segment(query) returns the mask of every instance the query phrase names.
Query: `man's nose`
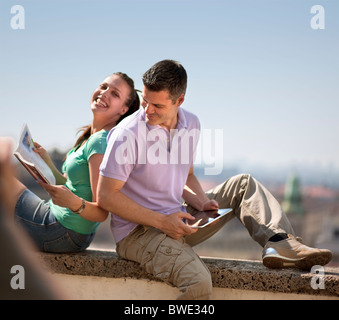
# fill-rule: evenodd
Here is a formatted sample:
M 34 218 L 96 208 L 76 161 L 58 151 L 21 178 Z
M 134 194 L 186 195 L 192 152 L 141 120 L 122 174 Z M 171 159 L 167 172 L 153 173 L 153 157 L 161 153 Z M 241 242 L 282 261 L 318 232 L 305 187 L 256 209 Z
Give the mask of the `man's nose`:
M 145 107 L 145 112 L 146 114 L 150 114 L 154 112 L 154 109 L 150 103 L 147 103 Z

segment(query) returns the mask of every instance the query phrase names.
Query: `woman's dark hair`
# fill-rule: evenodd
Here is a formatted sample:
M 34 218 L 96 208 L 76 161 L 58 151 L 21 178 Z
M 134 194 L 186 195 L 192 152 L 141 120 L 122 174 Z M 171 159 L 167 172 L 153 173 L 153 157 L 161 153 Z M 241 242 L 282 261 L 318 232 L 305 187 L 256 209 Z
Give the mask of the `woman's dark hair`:
M 130 94 L 125 104 L 128 108 L 128 110 L 125 114 L 121 116 L 117 122 L 118 123 L 123 119 L 130 115 L 139 109 L 140 105 L 140 100 L 137 92 L 134 86 L 134 81 L 126 74 L 121 72 L 117 72 L 112 74 L 112 75 L 116 75 L 118 76 L 126 82 L 129 86 L 131 90 Z M 74 146 L 75 147 L 79 146 L 91 136 L 91 125 L 86 125 L 88 126 L 81 127 L 78 132 L 82 132 L 82 133 L 77 140 Z

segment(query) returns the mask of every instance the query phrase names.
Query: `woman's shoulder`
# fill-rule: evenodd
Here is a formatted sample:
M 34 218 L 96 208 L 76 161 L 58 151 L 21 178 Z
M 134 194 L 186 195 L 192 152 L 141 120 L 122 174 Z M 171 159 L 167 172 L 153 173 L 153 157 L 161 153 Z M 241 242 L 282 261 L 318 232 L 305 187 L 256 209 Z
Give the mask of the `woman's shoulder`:
M 107 139 L 107 136 L 109 131 L 103 130 L 101 130 L 91 135 L 88 140 L 92 140 L 94 141 L 98 140 Z
M 89 154 L 96 153 L 104 153 L 105 150 L 107 146 L 107 139 L 108 131 L 104 130 L 101 130 L 91 135 L 87 141 L 86 142 L 84 147 L 84 151 Z

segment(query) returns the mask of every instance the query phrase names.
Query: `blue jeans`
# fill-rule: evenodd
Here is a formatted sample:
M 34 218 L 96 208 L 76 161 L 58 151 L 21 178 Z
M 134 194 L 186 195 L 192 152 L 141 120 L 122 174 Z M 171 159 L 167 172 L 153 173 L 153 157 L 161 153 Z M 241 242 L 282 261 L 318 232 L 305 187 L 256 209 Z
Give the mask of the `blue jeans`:
M 50 209 L 49 203 L 41 199 L 29 190 L 27 189 L 20 195 L 15 208 L 15 220 L 24 227 L 37 247 L 41 251 L 58 253 L 77 252 L 85 250 L 90 244 L 94 237 L 94 234 L 83 235 L 66 228 L 57 221 Z

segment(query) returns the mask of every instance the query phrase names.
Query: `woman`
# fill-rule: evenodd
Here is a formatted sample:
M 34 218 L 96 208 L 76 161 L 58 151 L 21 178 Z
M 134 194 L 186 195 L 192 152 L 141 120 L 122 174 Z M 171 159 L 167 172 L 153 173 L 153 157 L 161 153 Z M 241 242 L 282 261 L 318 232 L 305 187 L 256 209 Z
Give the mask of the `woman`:
M 50 185 L 40 182 L 41 186 L 50 194 L 51 198 L 47 203 L 28 190 L 20 181 L 15 180 L 14 189 L 16 198 L 14 211 L 16 220 L 20 222 L 32 237 L 36 245 L 41 251 L 52 252 L 75 252 L 85 250 L 90 244 L 94 237 L 98 225 L 107 218 L 108 212 L 100 208 L 96 202 L 96 192 L 99 174 L 99 169 L 106 147 L 106 138 L 109 130 L 125 117 L 139 108 L 139 99 L 134 86 L 133 80 L 123 73 L 115 73 L 104 80 L 94 92 L 91 98 L 91 109 L 94 117 L 90 126 L 84 128 L 83 133 L 76 142 L 73 148 L 67 155 L 62 169 L 63 175 L 57 170 L 47 152 L 39 144 L 35 143 L 35 150 L 50 167 L 56 179 L 56 185 Z

